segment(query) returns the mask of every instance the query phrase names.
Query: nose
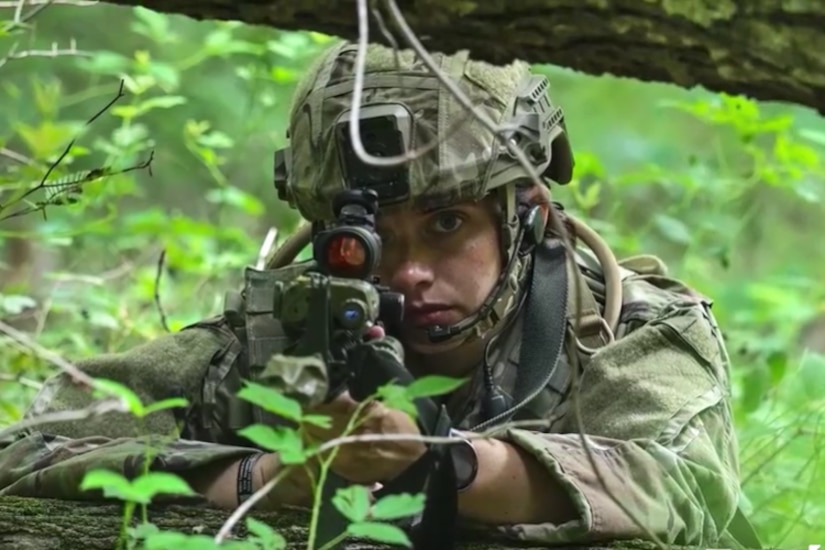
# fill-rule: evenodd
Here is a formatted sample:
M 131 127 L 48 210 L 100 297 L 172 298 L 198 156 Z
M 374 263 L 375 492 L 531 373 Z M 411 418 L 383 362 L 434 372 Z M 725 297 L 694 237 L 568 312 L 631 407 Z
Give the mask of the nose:
M 428 259 L 429 254 L 406 254 L 402 257 L 393 258 L 385 268 L 387 282 L 392 289 L 403 294 L 408 297 L 416 296 L 431 286 L 434 280 L 434 270 L 432 264 Z

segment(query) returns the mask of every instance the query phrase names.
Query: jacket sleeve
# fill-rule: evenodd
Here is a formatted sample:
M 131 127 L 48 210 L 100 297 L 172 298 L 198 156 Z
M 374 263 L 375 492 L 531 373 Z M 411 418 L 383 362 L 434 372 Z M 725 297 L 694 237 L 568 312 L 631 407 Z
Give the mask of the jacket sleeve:
M 138 476 L 148 455 L 151 470 L 182 472 L 255 452 L 255 449 L 200 440 L 205 432 L 197 430 L 201 415 L 203 382 L 210 364 L 220 361 L 230 352 L 232 345 L 222 333 L 205 328 L 193 328 L 165 336 L 121 353 L 103 355 L 77 362 L 77 366 L 92 377 L 110 379 L 125 385 L 137 393 L 145 405 L 171 397 L 185 397 L 189 402 L 189 407 L 159 411 L 139 419 L 128 413 L 108 412 L 77 421 L 56 422 L 21 431 L 0 443 L 0 495 L 71 499 L 100 499 L 96 492 L 81 492 L 79 486 L 86 472 L 95 469 L 108 469 L 130 478 Z M 46 413 L 83 409 L 95 402 L 90 390 L 73 383 L 66 374 L 60 373 L 48 379 L 25 415 L 28 419 Z
M 599 473 L 595 473 L 579 432 L 576 412 L 571 399 L 560 433 L 541 433 L 512 428 L 505 438 L 532 454 L 568 493 L 577 511 L 578 519 L 559 525 L 546 524 L 514 525 L 496 528 L 505 537 L 541 543 L 578 543 L 609 539 L 650 538 L 623 510 L 620 502 L 643 526 L 666 544 L 705 545 L 727 539 L 726 529 L 737 508 L 739 494 L 737 448 L 729 402 L 729 364 L 724 345 L 706 306 L 696 301 L 681 300 L 670 305 L 662 315 L 594 354 L 579 381 L 578 407 L 588 448 Z

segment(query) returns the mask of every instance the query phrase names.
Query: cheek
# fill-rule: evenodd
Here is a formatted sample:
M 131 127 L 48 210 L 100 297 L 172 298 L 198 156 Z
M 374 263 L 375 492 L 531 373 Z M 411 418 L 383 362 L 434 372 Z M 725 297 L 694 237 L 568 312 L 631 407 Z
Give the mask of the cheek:
M 484 231 L 463 242 L 462 246 L 444 258 L 441 266 L 446 270 L 438 275 L 450 280 L 467 305 L 474 308 L 480 306 L 494 286 L 502 268 L 502 264 L 499 249 L 498 237 L 495 231 Z

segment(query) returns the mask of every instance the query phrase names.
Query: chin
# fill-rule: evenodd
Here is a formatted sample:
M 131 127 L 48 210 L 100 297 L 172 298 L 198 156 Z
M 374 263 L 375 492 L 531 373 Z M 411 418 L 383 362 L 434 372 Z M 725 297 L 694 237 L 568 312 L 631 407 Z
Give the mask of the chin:
M 401 340 L 403 345 L 412 352 L 423 355 L 431 355 L 438 354 L 454 350 L 464 344 L 468 337 L 455 337 L 443 342 L 435 343 L 430 342 L 426 330 L 419 329 L 403 330 Z

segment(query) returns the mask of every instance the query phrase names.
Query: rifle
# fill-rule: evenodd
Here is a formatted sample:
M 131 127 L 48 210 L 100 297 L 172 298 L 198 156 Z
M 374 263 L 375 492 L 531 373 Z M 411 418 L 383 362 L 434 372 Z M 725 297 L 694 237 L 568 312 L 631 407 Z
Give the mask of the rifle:
M 382 376 L 364 369 L 358 349 L 369 329 L 380 324 L 388 334 L 394 333 L 403 318 L 404 296 L 384 286 L 373 275 L 381 256 L 381 240 L 375 230 L 375 218 L 378 208 L 378 197 L 374 191 L 362 189 L 342 191 L 335 199 L 333 207 L 336 217 L 334 224 L 315 233 L 311 244 L 315 267 L 289 281 L 277 283 L 275 313 L 292 345 L 289 356 L 303 357 L 312 356 L 321 358 L 329 386 L 323 401 L 330 401 L 347 389 L 356 401 L 368 397 L 383 383 L 389 382 L 388 376 L 409 382 L 413 379 L 405 369 Z

